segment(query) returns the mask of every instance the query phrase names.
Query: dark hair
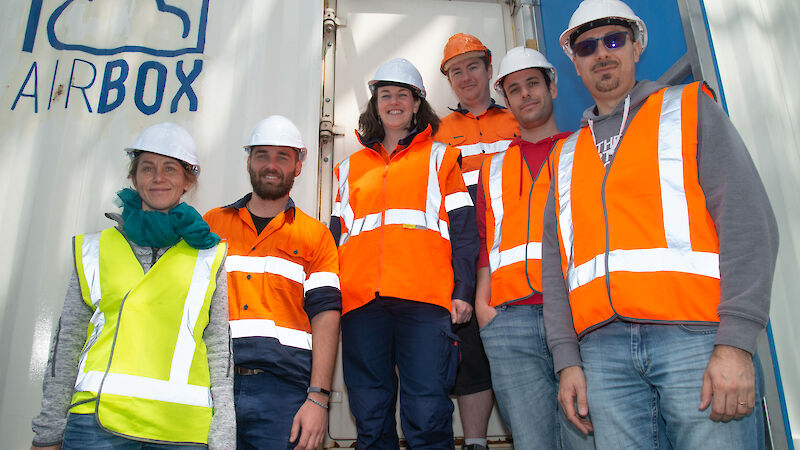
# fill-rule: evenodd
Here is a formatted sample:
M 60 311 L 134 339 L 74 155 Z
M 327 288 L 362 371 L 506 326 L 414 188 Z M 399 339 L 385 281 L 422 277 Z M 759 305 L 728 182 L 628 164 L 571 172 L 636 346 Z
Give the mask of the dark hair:
M 147 153 L 144 151 L 137 150 L 139 151 L 134 151 L 134 158 L 130 162 L 129 166 L 128 179 L 134 180 L 136 172 L 140 163 L 142 154 Z M 197 184 L 198 177 L 193 171 L 191 165 L 187 163 L 176 158 L 172 158 L 180 164 L 184 171 L 184 174 L 187 179 L 191 181 L 192 188 Z
M 549 78 L 551 74 L 550 71 L 544 68 L 540 67 L 534 67 L 542 73 L 546 86 L 549 90 L 552 80 Z M 502 90 L 504 97 L 507 98 L 507 94 L 506 94 L 504 85 L 506 76 L 502 78 L 500 82 L 500 86 Z
M 378 83 L 364 111 L 359 117 L 359 132 L 364 139 L 368 141 L 377 139 L 382 142 L 386 134 L 379 118 L 377 107 L 377 93 L 378 87 L 388 85 L 388 83 Z M 432 129 L 432 134 L 436 133 L 440 123 L 440 119 L 425 98 L 420 97 L 415 88 L 409 85 L 398 83 L 391 83 L 391 85 L 396 85 L 408 89 L 412 92 L 414 99 L 420 99 L 420 103 L 418 111 L 412 119 L 412 127 L 416 126 L 417 130 L 422 131 L 430 125 Z

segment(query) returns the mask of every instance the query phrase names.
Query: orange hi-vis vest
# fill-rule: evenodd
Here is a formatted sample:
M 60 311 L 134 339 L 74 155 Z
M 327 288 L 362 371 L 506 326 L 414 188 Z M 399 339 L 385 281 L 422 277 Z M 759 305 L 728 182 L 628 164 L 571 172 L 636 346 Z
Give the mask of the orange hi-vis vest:
M 378 296 L 392 297 L 434 304 L 450 310 L 454 281 L 450 240 L 448 211 L 472 205 L 458 167 L 458 150 L 430 139 L 430 127 L 416 136 L 408 146 L 392 153 L 387 162 L 378 151 L 366 147 L 342 161 L 335 169 L 338 183 L 338 193 L 333 215 L 341 218 L 342 232 L 339 243 L 340 273 L 343 308 L 343 314 L 362 306 Z
M 215 208 L 204 215 L 212 230 L 230 245 L 225 263 L 229 303 L 229 315 L 232 338 L 263 337 L 277 339 L 282 345 L 312 351 L 311 324 L 303 307 L 306 293 L 313 289 L 321 287 L 339 288 L 338 269 L 338 257 L 333 239 L 325 226 L 296 207 L 290 207 L 273 218 L 261 233 L 257 233 L 248 209 L 228 207 Z
M 494 307 L 528 297 L 533 294 L 542 292 L 541 271 L 541 261 L 542 217 L 550 183 L 549 166 L 545 163 L 539 168 L 529 168 L 519 146 L 514 145 L 504 152 L 495 154 L 483 164 L 481 176 L 486 208 L 486 240 L 491 276 L 491 289 L 490 306 Z
M 494 105 L 477 117 L 468 112 L 455 111 L 443 118 L 434 139 L 460 149 L 462 160 L 461 168 L 466 187 L 477 186 L 481 166 L 483 161 L 495 153 L 506 150 L 513 139 L 519 135 L 519 126 L 513 115 L 506 109 L 500 106 Z
M 601 161 L 590 130 L 585 127 L 558 143 L 552 155 L 553 176 L 555 180 L 555 207 L 563 271 L 566 278 L 575 331 L 581 335 L 616 318 L 644 322 L 719 323 L 717 309 L 720 299 L 719 244 L 715 226 L 706 207 L 706 200 L 699 182 L 697 165 L 698 97 L 701 91 L 711 95 L 703 83 L 665 88 L 651 95 L 636 113 L 620 142 L 613 161 L 606 170 Z

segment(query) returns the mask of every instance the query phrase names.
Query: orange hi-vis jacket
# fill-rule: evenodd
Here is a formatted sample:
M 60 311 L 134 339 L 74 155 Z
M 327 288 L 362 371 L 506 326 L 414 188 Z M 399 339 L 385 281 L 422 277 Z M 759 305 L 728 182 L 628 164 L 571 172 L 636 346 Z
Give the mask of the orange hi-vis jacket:
M 520 134 L 518 123 L 512 114 L 505 108 L 493 102 L 491 106 L 483 113 L 476 117 L 466 110 L 462 109 L 457 109 L 442 119 L 434 139 L 443 142 L 459 149 L 462 157 L 462 170 L 465 183 L 472 194 L 478 182 L 479 172 L 483 161 L 492 154 L 506 150 L 512 140 Z
M 699 183 L 697 165 L 698 97 L 702 91 L 711 95 L 703 83 L 665 88 L 651 95 L 634 116 L 620 142 L 613 161 L 606 170 L 601 161 L 590 130 L 586 126 L 558 143 L 552 154 L 552 161 L 559 242 L 575 329 L 579 336 L 618 317 L 634 321 L 719 323 L 717 309 L 720 299 L 719 244 L 715 226 L 706 207 L 706 199 Z
M 364 305 L 379 295 L 434 304 L 450 310 L 454 284 L 448 212 L 472 204 L 458 165 L 458 150 L 430 138 L 431 131 L 429 127 L 414 137 L 407 147 L 397 150 L 385 159 L 386 155 L 365 147 L 340 163 L 334 170 L 338 180 L 338 193 L 333 215 L 341 220 L 341 234 L 339 245 L 343 314 Z
M 541 269 L 542 249 L 542 218 L 550 182 L 549 166 L 545 163 L 539 168 L 529 168 L 519 146 L 515 145 L 502 152 L 495 154 L 482 165 L 481 172 L 482 186 L 485 198 L 486 240 L 491 276 L 491 289 L 490 306 L 494 307 L 528 297 L 534 293 L 542 293 Z
M 295 207 L 290 198 L 288 207 L 271 220 L 265 229 L 258 235 L 246 205 L 249 195 L 230 206 L 212 209 L 204 216 L 212 231 L 218 234 L 229 246 L 225 267 L 228 275 L 229 314 L 232 338 L 262 337 L 276 339 L 284 346 L 307 350 L 312 350 L 311 322 L 304 307 L 320 289 L 339 290 L 338 267 L 338 254 L 331 234 L 323 224 Z M 234 355 L 238 362 L 241 355 Z

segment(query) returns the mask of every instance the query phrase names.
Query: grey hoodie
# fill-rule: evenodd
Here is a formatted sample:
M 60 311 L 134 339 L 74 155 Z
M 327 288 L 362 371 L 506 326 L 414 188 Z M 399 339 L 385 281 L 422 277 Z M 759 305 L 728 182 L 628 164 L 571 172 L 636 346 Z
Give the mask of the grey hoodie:
M 700 95 L 698 110 L 698 161 L 699 181 L 706 198 L 706 206 L 714 222 L 719 238 L 719 253 L 721 296 L 718 311 L 720 318 L 715 344 L 733 346 L 754 353 L 758 336 L 768 321 L 771 288 L 778 246 L 777 224 L 763 185 L 743 141 L 725 113 L 715 101 L 705 95 Z M 578 339 L 573 325 L 567 290 L 561 264 L 552 180 L 544 215 L 543 256 L 544 317 L 548 344 L 554 357 L 554 369 L 556 373 L 566 367 L 581 364 Z M 596 142 L 605 142 L 619 133 L 624 110 L 624 100 L 609 115 L 599 116 L 594 106 L 583 112 L 582 128 L 592 120 Z M 630 107 L 625 129 L 646 99 L 665 85 L 645 80 L 637 83 L 630 92 Z M 606 170 L 612 166 L 614 155 L 610 155 Z
M 42 447 L 61 444 L 66 426 L 67 417 L 77 376 L 78 360 L 86 339 L 86 330 L 93 311 L 82 300 L 77 274 L 74 270 L 68 286 L 59 326 L 53 339 L 43 382 L 42 411 L 31 421 L 34 434 L 33 445 Z M 236 447 L 236 430 L 233 394 L 232 360 L 228 319 L 227 276 L 222 265 L 216 277 L 217 286 L 211 300 L 209 323 L 203 333 L 203 339 L 206 345 L 211 381 L 211 392 L 213 403 L 213 415 L 208 439 L 210 449 L 232 449 Z M 146 273 L 152 266 L 169 248 L 139 247 L 129 241 L 130 246 Z M 122 218 L 117 214 L 105 214 L 109 218 L 118 222 L 118 229 L 122 232 Z

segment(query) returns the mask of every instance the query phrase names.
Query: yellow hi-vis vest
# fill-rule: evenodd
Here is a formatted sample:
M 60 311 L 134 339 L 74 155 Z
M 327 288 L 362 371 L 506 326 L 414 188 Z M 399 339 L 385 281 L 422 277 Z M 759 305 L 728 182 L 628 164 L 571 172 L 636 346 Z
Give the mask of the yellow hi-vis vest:
M 216 288 L 216 276 L 226 253 L 226 245 L 222 243 L 208 250 L 198 250 L 181 241 L 165 252 L 146 274 L 125 238 L 117 229 L 111 228 L 105 231 L 74 237 L 74 254 L 83 300 L 94 312 L 89 324 L 86 343 L 80 357 L 71 412 L 86 414 L 95 413 L 99 424 L 109 432 L 138 440 L 177 443 L 207 444 L 212 412 L 209 369 L 203 333 L 208 323 L 211 298 Z

